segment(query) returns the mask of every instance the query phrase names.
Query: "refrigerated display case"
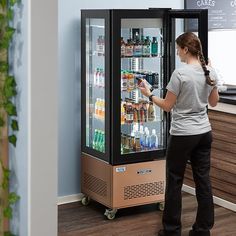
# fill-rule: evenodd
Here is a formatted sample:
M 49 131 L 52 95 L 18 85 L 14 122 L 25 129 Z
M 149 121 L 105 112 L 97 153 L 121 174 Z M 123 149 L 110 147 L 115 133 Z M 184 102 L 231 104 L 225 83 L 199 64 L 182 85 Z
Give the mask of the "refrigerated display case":
M 187 19 L 195 19 L 198 24 L 198 35 L 202 41 L 204 53 L 207 57 L 207 10 L 185 10 L 157 9 L 133 10 L 81 10 L 81 61 L 82 127 L 82 152 L 81 156 L 82 164 L 82 193 L 86 194 L 82 200 L 82 204 L 87 204 L 90 197 L 109 208 L 104 212 L 108 219 L 114 219 L 117 209 L 138 205 L 153 203 L 159 203 L 160 208 L 163 208 L 165 184 L 165 157 L 169 126 L 169 115 L 159 108 L 141 94 L 139 88 L 145 79 L 155 95 L 164 98 L 169 77 L 176 65 L 175 54 L 175 36 L 184 31 L 184 24 Z

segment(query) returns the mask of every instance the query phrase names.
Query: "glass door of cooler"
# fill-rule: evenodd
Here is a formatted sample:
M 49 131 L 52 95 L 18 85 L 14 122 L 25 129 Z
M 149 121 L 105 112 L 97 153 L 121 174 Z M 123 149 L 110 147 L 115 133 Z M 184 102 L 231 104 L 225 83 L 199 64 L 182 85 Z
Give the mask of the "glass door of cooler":
M 178 57 L 176 57 L 176 46 L 175 39 L 180 35 L 185 32 L 192 32 L 194 33 L 200 38 L 202 46 L 203 54 L 207 63 L 208 57 L 208 10 L 206 9 L 198 10 L 192 9 L 194 10 L 169 10 L 168 17 L 168 22 L 169 27 L 168 38 L 170 48 L 169 49 L 170 53 L 169 62 L 169 73 L 171 74 L 174 70 L 177 67 L 181 66 L 181 63 Z
M 104 160 L 108 161 L 109 139 L 109 133 L 106 132 L 109 130 L 109 111 L 107 102 L 110 100 L 105 98 L 107 98 L 109 91 L 109 66 L 106 58 L 109 58 L 109 33 L 107 32 L 108 28 L 108 13 L 103 11 L 92 12 L 88 11 L 82 11 L 82 43 L 81 47 L 82 53 L 82 146 L 85 152 Z
M 118 58 L 119 71 L 115 72 L 118 76 L 114 79 L 116 93 L 119 100 L 119 113 L 116 121 L 119 125 L 115 131 L 116 135 L 120 137 L 119 142 L 116 138 L 117 152 L 115 155 L 115 163 L 126 163 L 152 160 L 164 156 L 166 148 L 167 130 L 167 116 L 160 108 L 156 106 L 141 94 L 139 87 L 146 81 L 155 95 L 159 97 L 164 97 L 166 84 L 165 69 L 165 59 L 164 55 L 165 49 L 164 40 L 165 34 L 164 19 L 164 12 L 159 12 L 159 18 L 158 13 L 150 10 L 138 10 L 134 11 L 122 11 L 119 15 L 120 17 L 117 23 L 120 27 L 117 37 L 119 40 L 118 44 L 120 50 L 113 56 Z

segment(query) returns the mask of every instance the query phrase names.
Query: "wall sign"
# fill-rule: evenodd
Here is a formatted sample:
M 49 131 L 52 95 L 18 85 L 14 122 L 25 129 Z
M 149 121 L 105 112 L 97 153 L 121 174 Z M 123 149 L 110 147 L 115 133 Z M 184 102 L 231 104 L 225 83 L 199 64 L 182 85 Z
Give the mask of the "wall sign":
M 236 29 L 236 0 L 185 0 L 185 9 L 208 9 L 208 28 L 209 30 L 220 29 Z M 197 21 L 195 20 L 188 20 L 186 26 L 188 30 L 194 31 L 194 29 L 197 29 Z

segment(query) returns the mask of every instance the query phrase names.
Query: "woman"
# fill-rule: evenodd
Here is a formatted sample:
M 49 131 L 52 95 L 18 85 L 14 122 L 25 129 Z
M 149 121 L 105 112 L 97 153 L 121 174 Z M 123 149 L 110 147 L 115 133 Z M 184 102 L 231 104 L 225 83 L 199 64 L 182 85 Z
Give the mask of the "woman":
M 216 106 L 219 99 L 219 97 L 216 85 L 217 76 L 213 68 L 207 67 L 203 56 L 201 43 L 198 37 L 192 33 L 188 32 L 181 35 L 176 39 L 177 49 L 177 54 L 182 62 L 187 63 L 183 67 L 175 70 L 172 75 L 167 87 L 167 93 L 164 99 L 154 96 L 148 88 L 145 81 L 140 87 L 142 94 L 146 96 L 158 106 L 168 113 L 172 110 L 172 118 L 166 160 L 166 178 L 165 207 L 162 220 L 164 229 L 158 232 L 158 236 L 181 236 L 181 209 L 182 200 L 181 191 L 187 160 L 191 160 L 191 163 L 196 190 L 196 194 L 198 205 L 195 222 L 192 227 L 189 233 L 190 236 L 206 236 L 210 235 L 210 230 L 213 226 L 214 222 L 214 209 L 212 193 L 209 175 L 210 165 L 210 155 L 212 139 L 211 128 L 207 113 L 207 105 Z

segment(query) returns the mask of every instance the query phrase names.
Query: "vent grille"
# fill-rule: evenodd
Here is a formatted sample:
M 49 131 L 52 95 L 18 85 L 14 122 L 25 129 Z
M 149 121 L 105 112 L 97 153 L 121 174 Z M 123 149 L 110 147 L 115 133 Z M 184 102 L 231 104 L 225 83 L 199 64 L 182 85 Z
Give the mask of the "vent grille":
M 84 186 L 89 190 L 101 196 L 106 197 L 107 195 L 107 183 L 105 181 L 91 175 L 86 173 L 84 173 Z
M 164 181 L 158 181 L 160 182 L 144 183 L 146 184 L 133 185 L 124 187 L 124 200 L 128 200 L 129 199 L 145 197 L 150 196 L 164 194 Z

